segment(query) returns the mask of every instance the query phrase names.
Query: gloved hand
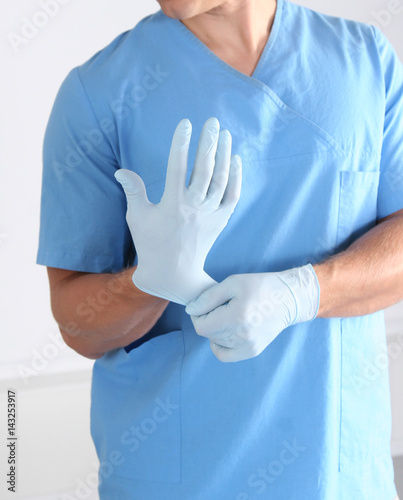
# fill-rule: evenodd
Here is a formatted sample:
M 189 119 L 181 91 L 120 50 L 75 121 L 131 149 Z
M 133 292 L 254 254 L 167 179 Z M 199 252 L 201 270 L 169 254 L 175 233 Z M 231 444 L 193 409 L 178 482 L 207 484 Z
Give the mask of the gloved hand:
M 277 273 L 264 273 L 233 275 L 203 293 L 186 307 L 186 312 L 190 315 L 196 331 L 199 335 L 209 338 L 212 351 L 218 359 L 224 362 L 234 362 L 254 357 L 261 353 L 276 337 L 282 331 L 289 326 L 314 319 L 319 309 L 320 289 L 316 274 L 312 266 L 308 265 Z
M 239 199 L 241 184 L 241 161 L 238 155 L 231 157 L 231 135 L 226 129 L 220 132 L 218 120 L 210 117 L 203 127 L 199 142 L 194 166 L 188 188 L 186 184 L 186 177 L 189 145 L 191 136 L 191 123 L 187 119 L 180 121 L 173 136 L 168 163 L 165 188 L 160 204 L 149 203 L 143 181 L 137 174 L 129 170 L 121 169 L 115 173 L 115 177 L 122 185 L 126 195 L 128 205 L 126 218 L 138 256 L 138 266 L 132 275 L 133 283 L 144 292 L 184 305 L 188 303 L 216 282 L 204 272 L 203 268 L 206 257 L 216 239 L 226 225 Z

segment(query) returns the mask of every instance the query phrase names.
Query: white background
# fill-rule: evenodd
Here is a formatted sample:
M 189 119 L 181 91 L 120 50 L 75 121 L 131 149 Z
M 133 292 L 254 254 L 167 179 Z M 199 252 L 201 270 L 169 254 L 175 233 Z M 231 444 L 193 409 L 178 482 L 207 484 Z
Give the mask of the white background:
M 96 466 L 96 458 L 89 434 L 89 394 L 91 361 L 81 357 L 63 345 L 50 310 L 48 284 L 45 268 L 35 265 L 38 237 L 41 176 L 41 151 L 44 131 L 57 90 L 70 69 L 80 64 L 106 45 L 118 34 L 133 27 L 142 17 L 157 10 L 159 5 L 153 0 L 60 0 L 59 9 L 51 18 L 44 17 L 44 5 L 57 0 L 21 0 L 17 2 L 3 2 L 0 8 L 0 47 L 2 59 L 2 77 L 0 83 L 1 106 L 0 195 L 0 328 L 1 339 L 0 360 L 0 437 L 5 429 L 5 389 L 10 386 L 19 389 L 19 493 L 13 498 L 63 498 L 59 495 L 65 491 L 73 492 L 71 498 L 97 498 L 91 483 Z M 367 0 L 304 0 L 297 2 L 323 12 L 377 24 L 388 37 L 403 60 L 403 1 Z M 400 395 L 403 372 L 401 355 L 390 361 L 394 422 L 392 447 L 395 454 L 403 454 L 403 402 Z M 403 303 L 387 312 L 388 342 L 396 342 L 398 334 L 403 333 Z M 31 39 L 17 47 L 11 43 L 10 34 L 21 35 L 23 26 L 34 19 L 44 25 L 31 32 Z M 4 497 L 5 444 L 0 438 L 0 498 Z M 80 480 L 91 485 L 76 491 Z

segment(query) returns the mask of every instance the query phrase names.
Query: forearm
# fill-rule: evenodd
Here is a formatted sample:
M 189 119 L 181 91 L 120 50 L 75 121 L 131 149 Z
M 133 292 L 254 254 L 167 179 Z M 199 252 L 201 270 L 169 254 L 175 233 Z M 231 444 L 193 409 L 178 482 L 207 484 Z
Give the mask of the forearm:
M 168 301 L 146 294 L 135 287 L 131 279 L 134 269 L 132 268 L 117 274 L 103 274 L 77 273 L 60 282 L 53 290 L 51 295 L 52 311 L 65 341 L 72 348 L 84 356 L 95 359 L 100 357 L 110 350 L 127 345 L 146 334 L 159 318 L 168 304 Z
M 332 257 L 324 262 L 313 266 L 317 275 L 321 289 L 320 302 L 318 317 L 348 317 L 369 314 L 393 305 L 403 299 L 403 215 L 400 211 L 399 214 L 387 219 L 379 224 L 356 241 L 345 251 Z

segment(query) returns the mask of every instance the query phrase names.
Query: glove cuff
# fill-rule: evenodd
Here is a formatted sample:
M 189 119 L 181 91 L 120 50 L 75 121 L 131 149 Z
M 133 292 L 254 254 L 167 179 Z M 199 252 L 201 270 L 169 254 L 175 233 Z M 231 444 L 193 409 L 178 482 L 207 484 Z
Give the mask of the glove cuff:
M 154 284 L 147 280 L 143 279 L 144 275 L 138 265 L 132 276 L 132 282 L 137 288 L 144 292 L 181 305 L 188 305 L 191 301 L 195 299 L 203 292 L 214 285 L 216 285 L 216 281 L 211 278 L 208 274 L 203 271 L 200 273 L 195 274 L 190 271 L 187 275 L 177 282 L 174 279 L 165 281 L 172 283 L 172 288 L 168 289 L 161 286 L 161 284 Z
M 308 321 L 315 319 L 318 313 L 320 301 L 320 288 L 317 276 L 311 264 L 307 264 L 307 265 L 278 273 L 280 279 L 287 285 L 295 299 L 296 307 L 296 315 L 294 320 L 291 324 L 295 324 Z

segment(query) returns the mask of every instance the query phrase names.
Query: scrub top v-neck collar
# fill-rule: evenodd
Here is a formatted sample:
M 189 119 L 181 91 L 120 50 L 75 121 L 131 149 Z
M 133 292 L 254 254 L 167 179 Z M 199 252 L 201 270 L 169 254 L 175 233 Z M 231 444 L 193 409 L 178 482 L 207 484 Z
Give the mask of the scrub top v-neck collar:
M 250 82 L 255 80 L 262 84 L 263 82 L 258 79 L 272 50 L 274 45 L 281 25 L 283 6 L 285 0 L 277 0 L 275 15 L 270 33 L 257 64 L 251 76 L 245 74 L 235 68 L 216 55 L 207 45 L 203 42 L 186 26 L 178 19 L 167 18 L 172 22 L 174 26 L 192 41 L 196 45 L 208 55 L 218 64 L 222 65 L 226 70 Z

